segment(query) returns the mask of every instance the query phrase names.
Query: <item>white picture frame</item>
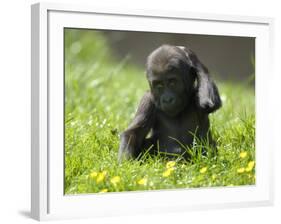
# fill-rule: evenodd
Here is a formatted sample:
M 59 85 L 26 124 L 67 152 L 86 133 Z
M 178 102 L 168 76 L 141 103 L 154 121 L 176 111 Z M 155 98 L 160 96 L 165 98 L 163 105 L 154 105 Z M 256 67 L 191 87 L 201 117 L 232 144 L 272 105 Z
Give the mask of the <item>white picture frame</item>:
M 271 18 L 223 15 L 181 12 L 115 9 L 98 9 L 92 6 L 87 6 L 41 3 L 31 5 L 32 47 L 32 120 L 31 179 L 31 214 L 34 219 L 41 220 L 122 215 L 161 212 L 177 212 L 194 209 L 271 205 L 273 201 L 273 147 L 271 142 L 273 126 L 273 122 L 269 119 L 271 110 L 268 104 L 270 103 L 272 67 L 271 63 L 273 44 L 272 36 L 274 20 Z M 186 189 L 158 191 L 129 192 L 85 195 L 65 196 L 63 185 L 64 180 L 63 127 L 63 27 L 144 31 L 204 34 L 241 36 L 250 36 L 256 38 L 256 152 L 256 185 L 250 186 L 215 188 Z

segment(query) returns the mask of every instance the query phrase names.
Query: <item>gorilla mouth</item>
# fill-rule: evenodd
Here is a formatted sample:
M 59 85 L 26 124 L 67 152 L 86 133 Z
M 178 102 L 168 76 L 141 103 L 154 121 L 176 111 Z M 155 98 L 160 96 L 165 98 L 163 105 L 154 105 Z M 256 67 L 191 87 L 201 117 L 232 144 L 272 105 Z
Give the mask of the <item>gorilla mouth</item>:
M 162 108 L 163 112 L 170 116 L 173 116 L 171 117 L 175 116 L 183 110 L 181 109 L 183 109 L 181 105 L 163 105 Z

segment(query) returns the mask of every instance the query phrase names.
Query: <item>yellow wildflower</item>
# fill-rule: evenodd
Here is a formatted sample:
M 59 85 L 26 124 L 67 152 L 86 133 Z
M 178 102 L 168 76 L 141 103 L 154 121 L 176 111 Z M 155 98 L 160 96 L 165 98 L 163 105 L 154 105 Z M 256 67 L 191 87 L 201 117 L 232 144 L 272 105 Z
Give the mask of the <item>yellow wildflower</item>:
M 254 161 L 250 161 L 247 166 L 245 170 L 248 172 L 249 172 L 254 168 L 255 164 L 255 162 Z
M 244 158 L 247 156 L 247 152 L 244 151 L 240 153 L 239 156 L 239 157 L 243 159 Z
M 99 193 L 104 193 L 108 192 L 108 189 L 104 188 L 106 189 L 102 189 Z
M 168 169 L 174 167 L 176 163 L 175 161 L 169 161 L 168 163 L 167 161 L 166 168 Z
M 171 174 L 174 169 L 173 168 L 169 168 L 165 170 L 162 175 L 163 177 L 167 177 L 171 175 Z
M 200 173 L 202 173 L 202 174 L 206 172 L 207 171 L 207 167 L 204 167 L 200 169 Z
M 143 178 L 139 180 L 136 182 L 140 185 L 147 185 L 147 178 Z
M 90 177 L 94 179 L 98 174 L 98 173 L 94 171 L 90 173 Z
M 101 171 L 103 172 L 99 172 L 97 175 L 96 182 L 99 183 L 103 181 L 104 180 L 107 173 L 106 171 Z
M 237 168 L 237 173 L 243 173 L 245 170 L 245 168 L 243 167 L 238 169 Z
M 115 177 L 111 178 L 110 182 L 115 186 L 119 183 L 121 179 L 120 176 L 113 176 Z

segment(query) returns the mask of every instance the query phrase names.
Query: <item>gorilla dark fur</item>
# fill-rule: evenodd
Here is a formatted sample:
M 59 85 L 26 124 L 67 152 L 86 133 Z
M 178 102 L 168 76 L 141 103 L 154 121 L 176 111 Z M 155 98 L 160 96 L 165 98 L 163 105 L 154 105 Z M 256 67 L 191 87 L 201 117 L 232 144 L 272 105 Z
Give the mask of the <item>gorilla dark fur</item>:
M 149 148 L 153 152 L 160 151 L 169 154 L 184 154 L 184 149 L 180 146 L 185 145 L 192 147 L 195 136 L 200 139 L 207 139 L 212 142 L 211 134 L 209 131 L 209 121 L 208 114 L 213 112 L 221 107 L 221 101 L 217 87 L 210 77 L 208 70 L 200 61 L 194 52 L 185 47 L 162 45 L 151 53 L 147 58 L 146 71 L 147 77 L 150 87 L 150 91 L 146 92 L 142 98 L 134 118 L 128 128 L 121 135 L 121 139 L 118 158 L 119 160 L 138 157 L 144 150 Z M 150 137 L 147 136 L 150 131 Z

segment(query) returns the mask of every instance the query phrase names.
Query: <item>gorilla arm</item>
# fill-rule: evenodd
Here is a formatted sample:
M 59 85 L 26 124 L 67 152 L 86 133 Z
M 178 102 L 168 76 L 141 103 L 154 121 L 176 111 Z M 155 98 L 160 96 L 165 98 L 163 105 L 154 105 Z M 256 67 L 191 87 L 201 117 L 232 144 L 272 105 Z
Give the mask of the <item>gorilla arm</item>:
M 142 149 L 143 142 L 149 131 L 152 127 L 154 122 L 155 112 L 155 106 L 153 102 L 151 92 L 146 92 L 142 98 L 138 107 L 136 114 L 134 118 L 130 124 L 127 130 L 124 131 L 121 135 L 121 139 L 119 149 L 118 158 L 119 162 L 124 159 L 135 158 L 138 156 Z

